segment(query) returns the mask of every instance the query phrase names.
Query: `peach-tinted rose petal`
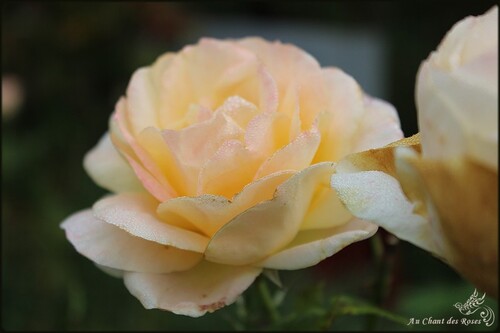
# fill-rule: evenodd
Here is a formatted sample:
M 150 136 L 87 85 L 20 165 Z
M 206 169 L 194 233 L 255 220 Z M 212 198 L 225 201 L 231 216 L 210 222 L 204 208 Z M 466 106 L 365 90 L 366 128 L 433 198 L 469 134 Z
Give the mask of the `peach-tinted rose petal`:
M 258 264 L 258 266 L 275 269 L 282 269 L 289 270 L 300 269 L 312 266 L 318 263 L 322 260 L 334 254 L 352 243 L 371 237 L 377 230 L 377 226 L 369 222 L 353 218 L 350 222 L 341 226 L 325 229 L 302 231 L 298 233 L 296 237 L 286 248 L 267 258 Z
M 113 142 L 122 152 L 124 156 L 130 164 L 139 179 L 147 190 L 159 200 L 163 201 L 169 198 L 176 196 L 176 192 L 168 182 L 158 166 L 146 150 L 139 145 L 135 138 L 130 133 L 128 129 L 128 122 L 124 115 L 127 109 L 127 106 L 124 98 L 121 98 L 116 105 L 116 110 L 110 121 Z
M 272 43 L 266 42 L 259 38 L 254 38 L 250 37 L 238 41 L 238 44 L 258 54 L 265 67 L 276 81 L 280 97 L 279 112 L 291 116 L 297 109 L 289 106 L 296 102 L 290 98 L 287 103 L 283 103 L 283 96 L 287 96 L 290 88 L 296 95 L 299 109 L 305 111 L 300 113 L 302 130 L 308 130 L 313 123 L 318 112 L 323 109 L 326 103 L 326 96 L 327 92 L 323 83 L 322 70 L 317 61 L 307 53 L 301 49 L 291 44 L 285 44 L 278 41 Z
M 318 180 L 333 172 L 332 163 L 321 163 L 310 167 L 298 173 L 283 184 L 279 186 L 273 199 L 257 204 L 236 217 L 220 229 L 212 238 L 205 252 L 205 256 L 209 261 L 226 264 L 249 264 L 260 260 L 278 250 L 293 240 L 308 209 L 318 184 Z
M 213 312 L 234 302 L 238 296 L 246 290 L 260 273 L 262 269 L 249 266 L 229 266 L 214 264 L 203 261 L 188 271 L 165 274 L 150 274 L 138 272 L 127 272 L 124 276 L 125 285 L 132 294 L 140 300 L 143 306 L 147 309 L 157 308 L 170 311 L 174 313 L 195 317 L 201 316 L 208 312 Z
M 251 182 L 260 164 L 260 160 L 238 140 L 231 140 L 224 143 L 219 149 L 204 165 L 200 171 L 197 194 L 210 194 L 221 195 L 231 199 L 235 194 L 241 191 L 243 187 Z
M 279 113 L 261 113 L 252 119 L 248 124 L 245 134 L 244 141 L 247 148 L 251 151 L 265 157 L 270 156 L 276 149 L 280 147 L 279 144 L 282 140 L 280 133 L 283 129 L 279 132 L 280 128 L 285 127 L 288 121 L 287 116 Z
M 313 195 L 309 208 L 304 218 L 300 228 L 302 230 L 329 228 L 343 225 L 352 219 L 352 214 L 347 210 L 339 199 L 335 191 L 330 187 L 330 175 L 327 174 L 323 179 L 318 179 L 318 182 L 316 190 Z
M 360 123 L 358 133 L 364 133 L 352 140 L 355 142 L 352 153 L 380 147 L 381 147 L 398 140 L 402 138 L 403 136 L 397 112 L 395 108 L 390 104 L 382 100 L 364 95 L 364 105 L 365 111 Z
M 95 182 L 104 188 L 117 193 L 124 192 L 142 192 L 144 189 L 131 168 L 123 157 L 118 152 L 111 141 L 108 132 L 99 141 L 97 145 L 85 155 L 84 162 L 84 167 L 87 172 Z
M 158 111 L 157 113 L 159 99 L 157 89 L 153 84 L 149 68 L 140 68 L 134 72 L 126 91 L 127 105 L 127 117 L 129 120 L 131 134 L 136 135 L 144 128 L 150 126 L 159 126 Z
M 94 213 L 96 217 L 106 222 L 119 227 L 134 235 L 160 244 L 172 246 L 181 249 L 199 252 L 203 252 L 208 242 L 208 238 L 196 233 L 170 225 L 158 219 L 155 215 L 155 211 L 158 204 L 156 201 L 147 195 L 130 193 L 106 197 L 95 203 L 93 207 Z
M 76 248 L 78 252 L 100 265 L 120 270 L 156 273 L 165 273 L 189 269 L 202 259 L 202 255 L 199 253 L 177 249 L 137 237 L 113 225 L 97 219 L 90 209 L 73 214 L 64 221 L 61 226 L 65 231 L 68 239 Z
M 256 179 L 281 170 L 294 170 L 299 171 L 309 166 L 315 154 L 321 138 L 319 132 L 315 130 L 310 130 L 312 131 L 302 133 L 294 140 L 284 147 L 276 152 L 268 159 L 264 162 L 257 172 L 255 177 Z
M 182 166 L 191 166 L 195 168 L 199 168 L 212 156 L 213 156 L 223 143 L 229 140 L 237 140 L 243 138 L 243 132 L 241 128 L 227 116 L 222 112 L 216 112 L 212 118 L 207 121 L 190 126 L 181 130 L 162 130 L 163 138 L 174 155 L 180 162 Z
M 354 143 L 355 135 L 364 135 L 365 133 L 356 131 L 360 128 L 360 122 L 364 113 L 363 98 L 363 93 L 361 89 L 354 79 L 338 68 L 326 68 L 322 71 L 328 94 L 328 103 L 323 112 L 319 114 L 319 121 L 318 125 L 319 129 L 322 134 L 322 139 L 314 162 L 333 160 L 334 161 L 338 160 L 347 154 L 352 152 Z
M 167 70 L 163 78 L 165 87 L 164 98 L 169 102 L 166 106 L 166 111 L 160 114 L 162 128 L 175 129 L 171 124 L 177 124 L 183 117 L 190 103 L 196 103 L 213 110 L 220 106 L 227 97 L 237 95 L 265 110 L 272 111 L 277 102 L 277 94 L 275 84 L 272 78 L 261 65 L 256 55 L 233 43 L 222 42 L 214 39 L 203 38 L 197 47 L 186 46 L 174 60 L 172 65 Z
M 249 184 L 230 201 L 224 197 L 206 194 L 194 197 L 180 197 L 169 200 L 161 204 L 158 208 L 158 214 L 162 219 L 170 224 L 175 225 L 190 230 L 196 230 L 210 237 L 226 223 L 236 216 L 260 202 L 271 199 L 277 187 L 292 176 L 294 172 L 288 171 L 282 171 L 257 180 Z
M 196 185 L 196 181 L 195 180 L 197 172 L 196 168 L 184 165 L 172 151 L 165 141 L 161 131 L 152 127 L 148 127 L 141 131 L 137 137 L 138 142 L 147 152 L 157 164 L 163 174 L 168 176 L 168 181 L 172 186 L 178 195 L 187 195 L 195 193 Z
M 332 160 L 336 161 L 343 157 L 347 154 L 383 146 L 403 137 L 397 113 L 393 106 L 381 100 L 365 95 L 353 78 L 336 68 L 326 68 L 324 72 L 325 81 L 330 88 L 328 112 L 322 112 L 318 119 L 318 127 L 323 137 L 313 162 Z M 349 112 L 342 111 L 349 110 Z

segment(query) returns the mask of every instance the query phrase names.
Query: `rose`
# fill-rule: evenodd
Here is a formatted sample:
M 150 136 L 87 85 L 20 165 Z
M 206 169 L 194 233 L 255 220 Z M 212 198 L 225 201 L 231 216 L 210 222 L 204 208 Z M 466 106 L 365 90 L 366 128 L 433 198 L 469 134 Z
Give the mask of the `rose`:
M 110 120 L 110 130 L 84 160 L 86 170 L 96 183 L 116 193 L 100 200 L 92 208 L 72 215 L 61 224 L 68 238 L 78 251 L 109 273 L 122 276 L 129 291 L 139 299 L 146 308 L 159 308 L 190 316 L 199 316 L 233 302 L 264 269 L 298 269 L 313 265 L 353 242 L 367 238 L 377 230 L 372 223 L 356 219 L 344 208 L 329 185 L 333 162 L 349 153 L 383 145 L 402 137 L 397 114 L 391 105 L 365 95 L 354 80 L 337 68 L 321 68 L 314 58 L 295 46 L 253 38 L 239 40 L 202 39 L 197 45 L 187 46 L 178 53 L 166 53 L 151 66 L 137 70 L 132 77 L 125 97 L 120 99 Z
M 385 148 L 353 155 L 338 164 L 338 173 L 332 177 L 332 184 L 354 216 L 371 220 L 398 236 L 434 253 L 448 263 L 469 280 L 493 296 L 498 297 L 498 79 L 498 9 L 495 7 L 481 17 L 469 17 L 457 23 L 448 33 L 439 46 L 421 66 L 417 75 L 416 97 L 420 134 L 396 143 Z
M 180 314 L 199 316 L 233 302 L 264 269 L 297 269 L 313 265 L 351 243 L 371 236 L 377 230 L 373 224 L 355 219 L 342 206 L 328 185 L 334 162 L 348 153 L 382 145 L 401 137 L 397 115 L 391 105 L 364 95 L 353 79 L 336 68 L 322 69 L 312 57 L 294 46 L 250 38 L 236 41 L 201 40 L 199 44 L 187 47 L 177 54 L 169 53 L 161 57 L 150 67 L 137 70 L 131 79 L 126 96 L 120 99 L 110 120 L 110 131 L 85 158 L 85 168 L 96 183 L 116 193 L 99 201 L 90 209 L 74 214 L 63 222 L 62 227 L 74 247 L 106 271 L 123 277 L 127 288 L 148 308 L 161 308 Z
M 419 113 L 419 124 L 422 142 L 422 153 L 424 158 L 442 160 L 465 157 L 490 169 L 498 169 L 498 11 L 497 6 L 481 17 L 469 17 L 457 23 L 449 32 L 439 46 L 421 66 L 418 73 L 416 92 L 416 100 Z

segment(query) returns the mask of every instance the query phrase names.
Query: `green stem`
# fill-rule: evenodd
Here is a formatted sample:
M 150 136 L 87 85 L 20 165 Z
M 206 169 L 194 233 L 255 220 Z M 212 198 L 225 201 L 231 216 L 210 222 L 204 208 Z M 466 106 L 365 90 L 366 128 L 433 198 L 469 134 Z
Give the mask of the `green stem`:
M 384 243 L 380 234 L 378 233 L 371 238 L 371 242 L 377 274 L 374 286 L 373 301 L 377 306 L 382 307 L 385 299 L 389 291 L 393 268 L 394 268 L 394 254 L 389 251 L 385 251 Z M 377 316 L 373 315 L 368 318 L 367 327 L 368 330 L 374 330 L 378 320 Z
M 259 290 L 265 306 L 269 312 L 271 318 L 274 324 L 278 323 L 280 321 L 281 317 L 273 301 L 268 288 L 266 281 L 262 278 L 259 283 Z
M 384 283 L 383 282 L 385 273 L 384 265 L 385 267 L 384 258 L 384 245 L 380 233 L 376 233 L 371 239 L 371 245 L 373 254 L 373 258 L 376 271 L 377 271 L 376 278 L 374 285 L 373 296 L 373 301 L 375 305 L 379 306 L 382 302 L 384 292 L 382 291 Z M 375 329 L 378 321 L 378 317 L 374 315 L 369 315 L 367 322 L 367 330 L 371 331 Z

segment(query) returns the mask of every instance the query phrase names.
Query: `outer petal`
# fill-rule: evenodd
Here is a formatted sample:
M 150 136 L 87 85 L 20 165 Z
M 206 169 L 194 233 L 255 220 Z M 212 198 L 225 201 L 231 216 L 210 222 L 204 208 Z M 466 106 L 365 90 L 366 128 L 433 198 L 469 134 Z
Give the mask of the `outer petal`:
M 102 265 L 98 264 L 95 264 L 96 266 L 97 267 L 107 274 L 113 277 L 118 278 L 123 278 L 124 272 L 123 270 L 117 269 Z
M 177 248 L 198 252 L 203 252 L 208 242 L 208 238 L 196 233 L 170 225 L 160 220 L 154 215 L 157 207 L 157 202 L 149 196 L 140 194 L 121 194 L 123 195 L 110 196 L 103 199 L 94 204 L 93 209 L 96 217 L 108 223 L 123 229 L 131 234 L 160 244 L 173 246 Z
M 443 158 L 447 159 L 464 155 L 468 158 L 494 169 L 498 169 L 498 7 L 494 6 L 486 14 L 476 17 L 468 17 L 456 23 L 448 32 L 435 52 L 432 52 L 428 59 L 422 63 L 417 76 L 416 89 L 416 99 L 419 118 L 419 125 L 422 135 L 423 158 Z
M 133 135 L 137 135 L 145 128 L 150 126 L 159 127 L 159 111 L 163 110 L 162 89 L 162 74 L 171 64 L 175 56 L 175 53 L 166 53 L 158 58 L 151 67 L 144 67 L 135 71 L 126 90 L 127 102 L 127 117 L 130 121 L 130 130 Z
M 359 135 L 353 148 L 353 152 L 358 152 L 370 149 L 381 147 L 400 139 L 403 138 L 403 133 L 400 127 L 400 123 L 397 111 L 392 105 L 382 100 L 365 95 L 364 96 L 364 104 L 365 112 L 362 118 L 360 128 L 357 132 Z
M 124 277 L 125 285 L 132 294 L 140 300 L 146 309 L 157 308 L 170 311 L 174 313 L 195 317 L 201 316 L 208 312 L 212 312 L 226 305 L 233 303 L 239 295 L 249 287 L 261 272 L 260 268 L 248 266 L 227 266 L 210 263 L 203 261 L 191 270 L 168 274 L 151 274 L 127 272 Z
M 66 232 L 67 238 L 74 246 L 78 252 L 100 265 L 113 269 L 157 273 L 165 273 L 189 269 L 201 260 L 202 254 L 194 252 L 181 250 L 136 237 L 112 225 L 97 219 L 90 209 L 73 214 L 60 225 Z
M 222 227 L 212 238 L 205 252 L 206 259 L 213 262 L 228 264 L 250 264 L 261 260 L 285 246 L 294 239 L 306 214 L 316 190 L 320 183 L 319 180 L 330 176 L 333 171 L 332 163 L 321 163 L 310 167 L 298 173 L 283 184 L 279 186 L 273 199 L 259 204 L 247 210 Z
M 115 145 L 126 158 L 145 188 L 159 200 L 163 201 L 176 196 L 177 194 L 162 173 L 160 168 L 155 162 L 147 151 L 141 147 L 135 138 L 129 133 L 129 123 L 125 115 L 127 108 L 126 100 L 122 98 L 116 103 L 115 111 L 110 121 L 111 137 Z
M 473 62 L 489 51 L 497 50 L 498 46 L 498 7 L 496 5 L 482 15 L 477 17 L 469 16 L 456 23 L 447 33 L 438 47 L 438 52 L 432 52 L 433 61 L 439 66 L 450 70 L 455 69 L 465 64 Z M 497 75 L 497 73 L 489 73 L 489 75 Z
M 336 161 L 348 154 L 372 148 L 380 147 L 402 138 L 403 134 L 399 126 L 399 120 L 395 109 L 390 104 L 366 95 L 355 80 L 338 68 L 324 68 L 323 73 L 329 93 L 329 102 L 325 111 L 319 115 L 318 124 L 322 136 L 322 140 L 313 163 L 331 160 Z
M 498 169 L 498 89 L 484 89 L 473 82 L 463 81 L 442 70 L 430 67 L 429 63 L 424 63 L 419 70 L 417 82 L 416 97 L 422 140 L 423 158 L 447 159 L 466 155 L 479 162 L 488 166 L 493 169 Z M 498 78 L 495 86 L 498 87 Z
M 399 147 L 396 153 L 397 162 L 413 172 L 413 177 L 421 187 L 424 194 L 430 198 L 428 205 L 432 205 L 429 211 L 434 234 L 438 236 L 437 243 L 444 243 L 449 247 L 446 258 L 450 265 L 473 283 L 493 297 L 498 297 L 498 173 L 484 166 L 465 159 L 440 161 L 420 159 L 416 154 L 408 154 L 405 149 Z
M 432 240 L 432 230 L 428 222 L 424 217 L 413 212 L 414 206 L 406 197 L 397 179 L 383 172 L 377 171 L 362 171 L 353 173 L 337 173 L 332 176 L 332 186 L 337 192 L 341 200 L 354 215 L 360 218 L 372 221 L 399 237 L 443 257 L 445 255 L 439 251 Z
M 122 156 L 118 152 L 111 142 L 108 132 L 100 140 L 96 146 L 85 155 L 84 162 L 84 167 L 87 172 L 94 182 L 106 189 L 116 193 L 125 192 L 143 192 L 144 188 L 137 178 L 133 171 Z
M 127 117 L 129 122 L 132 135 L 136 135 L 145 128 L 150 126 L 159 127 L 158 106 L 157 88 L 153 84 L 150 68 L 140 68 L 135 71 L 127 88 L 126 97 L 127 95 Z
M 256 265 L 267 268 L 291 270 L 300 269 L 312 266 L 316 264 L 339 251 L 345 247 L 355 242 L 363 240 L 372 236 L 377 230 L 377 226 L 369 222 L 357 219 L 353 219 L 348 223 L 342 226 L 325 229 L 303 231 L 299 232 L 294 240 L 284 249 L 269 257 Z
M 319 114 L 319 129 L 322 134 L 322 140 L 315 158 L 314 162 L 327 161 L 336 161 L 349 153 L 353 152 L 354 143 L 353 138 L 361 123 L 361 118 L 364 112 L 363 97 L 363 93 L 361 89 L 354 79 L 338 68 L 323 68 L 322 72 L 327 89 L 329 98 L 328 103 L 321 109 L 326 111 Z

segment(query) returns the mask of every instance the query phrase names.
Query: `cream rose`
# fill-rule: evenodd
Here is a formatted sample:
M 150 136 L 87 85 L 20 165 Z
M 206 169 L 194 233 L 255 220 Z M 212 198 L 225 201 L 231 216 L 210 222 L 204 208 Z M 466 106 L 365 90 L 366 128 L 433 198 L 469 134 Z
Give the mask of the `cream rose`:
M 420 134 L 385 148 L 353 155 L 338 164 L 338 173 L 332 177 L 332 186 L 337 190 L 343 201 L 354 215 L 374 221 L 401 238 L 409 241 L 439 256 L 472 282 L 492 296 L 498 297 L 498 8 L 494 7 L 483 16 L 466 18 L 453 26 L 439 46 L 421 66 L 417 75 L 416 96 Z
M 129 291 L 147 308 L 157 308 L 196 317 L 232 303 L 264 269 L 299 269 L 313 265 L 353 242 L 368 238 L 378 229 L 374 224 L 354 218 L 342 205 L 329 184 L 335 161 L 350 153 L 384 145 L 402 137 L 397 114 L 391 105 L 365 95 L 353 79 L 337 68 L 321 68 L 314 58 L 295 46 L 253 38 L 237 40 L 202 39 L 198 44 L 187 46 L 178 53 L 168 53 L 158 58 L 152 66 L 138 69 L 132 77 L 125 96 L 119 100 L 111 117 L 109 131 L 85 158 L 84 167 L 96 183 L 115 193 L 100 200 L 92 208 L 72 215 L 61 224 L 68 238 L 78 251 L 112 274 L 122 276 Z

